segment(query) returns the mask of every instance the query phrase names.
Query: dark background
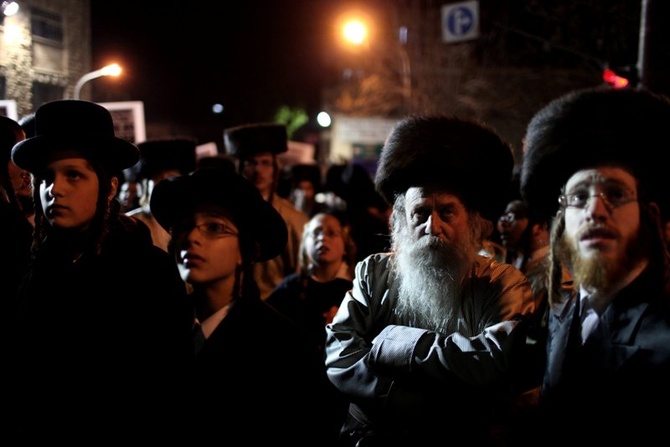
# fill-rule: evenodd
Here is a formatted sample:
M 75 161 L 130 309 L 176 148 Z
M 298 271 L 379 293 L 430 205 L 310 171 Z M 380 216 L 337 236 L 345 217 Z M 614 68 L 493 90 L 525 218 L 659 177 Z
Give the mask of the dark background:
M 151 2 L 135 0 L 91 0 L 92 68 L 98 68 L 117 61 L 125 70 L 119 78 L 100 78 L 90 83 L 91 98 L 96 102 L 143 101 L 148 129 L 154 125 L 152 132 L 194 137 L 201 143 L 212 141 L 220 143 L 223 128 L 247 122 L 271 121 L 281 105 L 304 109 L 313 121 L 321 107 L 324 88 L 342 81 L 341 50 L 338 46 L 338 17 L 347 10 L 390 11 L 393 5 L 427 5 L 437 9 L 448 1 L 426 0 L 369 0 L 365 1 L 307 0 L 174 1 Z M 580 80 L 590 85 L 599 84 L 602 64 L 635 65 L 638 50 L 641 0 L 481 0 L 480 9 L 483 29 L 479 45 L 480 60 L 495 77 L 495 67 L 526 67 L 530 75 L 544 76 L 530 88 L 522 78 L 504 76 L 471 97 L 469 101 L 490 102 L 489 108 L 495 109 L 501 100 L 485 93 L 500 93 L 502 99 L 527 96 L 529 111 L 508 107 L 499 112 L 509 116 L 516 113 L 521 127 L 533 111 L 556 92 L 571 88 L 571 77 L 560 69 L 577 69 L 587 75 Z M 649 21 L 652 39 L 648 61 L 654 72 L 654 88 L 669 95 L 668 83 L 670 63 L 670 1 L 650 0 L 654 12 Z M 214 103 L 222 103 L 225 111 L 217 116 L 210 111 Z M 421 63 L 428 64 L 433 61 L 413 60 L 417 75 Z M 487 109 L 486 104 L 478 104 L 479 111 Z
M 141 2 L 136 0 L 95 0 L 91 3 L 93 68 L 98 68 L 116 61 L 124 68 L 119 78 L 99 78 L 91 83 L 92 98 L 98 102 L 129 101 L 144 101 L 146 121 L 169 122 L 174 128 L 197 134 L 202 141 L 220 140 L 223 127 L 253 121 L 271 121 L 281 104 L 303 108 L 313 116 L 319 109 L 321 87 L 328 77 L 325 61 L 332 29 L 332 13 L 337 9 L 332 1 L 313 0 L 267 1 L 250 0 L 238 1 Z M 224 113 L 215 116 L 210 109 L 214 103 L 224 104 Z

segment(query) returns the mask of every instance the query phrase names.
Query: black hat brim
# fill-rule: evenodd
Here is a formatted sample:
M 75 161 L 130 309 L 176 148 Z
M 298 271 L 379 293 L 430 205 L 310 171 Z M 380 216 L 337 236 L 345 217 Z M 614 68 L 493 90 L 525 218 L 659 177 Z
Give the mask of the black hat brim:
M 36 136 L 17 143 L 12 150 L 12 160 L 15 164 L 23 169 L 33 172 L 42 168 L 52 161 L 58 158 L 59 152 L 76 153 L 87 159 L 100 162 L 113 171 L 120 171 L 136 164 L 139 159 L 139 152 L 136 146 L 125 140 L 115 137 L 106 137 L 98 135 L 88 135 L 84 134 L 65 138 L 49 136 Z
M 189 217 L 201 206 L 214 206 L 222 208 L 231 214 L 242 236 L 250 238 L 257 244 L 259 251 L 255 261 L 263 261 L 271 259 L 282 253 L 288 241 L 288 231 L 284 220 L 277 210 L 263 198 L 256 187 L 240 175 L 228 169 L 214 168 L 200 168 L 188 175 L 175 177 L 163 180 L 155 186 L 151 196 L 150 205 L 153 215 L 162 227 L 169 231 L 178 222 Z

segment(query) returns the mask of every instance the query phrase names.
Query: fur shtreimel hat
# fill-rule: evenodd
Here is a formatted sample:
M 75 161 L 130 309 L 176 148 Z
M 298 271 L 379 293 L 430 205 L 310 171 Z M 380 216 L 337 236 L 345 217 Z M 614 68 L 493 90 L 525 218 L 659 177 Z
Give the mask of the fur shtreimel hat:
M 202 207 L 219 207 L 230 213 L 240 232 L 240 237 L 252 240 L 259 248 L 255 261 L 263 261 L 271 259 L 283 252 L 288 240 L 288 232 L 284 219 L 269 202 L 265 201 L 256 186 L 231 169 L 219 168 L 200 168 L 187 175 L 169 178 L 158 183 L 151 194 L 150 205 L 152 213 L 160 225 L 168 231 L 181 220 L 190 218 L 196 210 Z
M 598 87 L 570 92 L 550 102 L 536 113 L 529 122 L 524 140 L 524 153 L 521 175 L 521 193 L 528 206 L 529 213 L 540 218 L 552 218 L 558 210 L 558 198 L 565 183 L 576 171 L 606 164 L 622 166 L 630 170 L 639 181 L 640 190 L 638 195 L 644 200 L 655 201 L 663 210 L 670 207 L 670 189 L 667 184 L 667 156 L 670 152 L 670 100 L 645 90 L 628 89 L 622 90 Z
M 57 100 L 42 105 L 35 113 L 35 135 L 16 144 L 12 150 L 12 161 L 21 168 L 33 172 L 43 168 L 52 161 L 69 157 L 81 157 L 101 163 L 113 172 L 119 172 L 134 165 L 139 159 L 139 150 L 134 144 L 115 136 L 113 117 L 106 108 L 93 102 L 81 100 Z
M 228 155 L 244 160 L 253 155 L 264 152 L 269 152 L 273 154 L 279 154 L 288 151 L 288 140 L 286 126 L 278 124 L 268 123 L 260 123 L 258 124 L 248 124 L 226 129 L 225 128 L 223 137 L 225 150 Z
M 134 168 L 137 172 L 138 177 L 150 179 L 155 175 L 163 171 L 176 170 L 182 174 L 186 174 L 194 170 L 196 166 L 196 145 L 195 141 L 187 139 L 158 139 L 156 140 L 148 140 L 138 144 L 140 152 L 140 160 Z
M 377 189 L 389 203 L 393 203 L 396 194 L 403 193 L 410 187 L 434 187 L 457 195 L 469 209 L 477 211 L 485 218 L 495 222 L 505 207 L 511 196 L 512 177 L 514 161 L 511 147 L 492 129 L 477 121 L 440 115 L 410 116 L 402 120 L 393 128 L 383 148 L 374 181 Z

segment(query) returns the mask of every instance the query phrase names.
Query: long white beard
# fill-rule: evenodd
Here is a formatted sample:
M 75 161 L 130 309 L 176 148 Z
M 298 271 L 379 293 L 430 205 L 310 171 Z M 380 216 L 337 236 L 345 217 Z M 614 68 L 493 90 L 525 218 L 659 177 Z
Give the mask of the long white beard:
M 469 247 L 473 247 L 470 241 L 461 241 L 455 244 L 450 244 L 432 236 L 425 236 L 415 240 L 403 231 L 403 235 L 396 234 L 396 247 L 403 247 L 396 252 L 396 273 L 400 283 L 396 313 L 411 326 L 432 330 L 447 334 L 456 330 L 458 326 L 457 320 L 461 303 L 463 280 L 470 270 L 475 255 Z

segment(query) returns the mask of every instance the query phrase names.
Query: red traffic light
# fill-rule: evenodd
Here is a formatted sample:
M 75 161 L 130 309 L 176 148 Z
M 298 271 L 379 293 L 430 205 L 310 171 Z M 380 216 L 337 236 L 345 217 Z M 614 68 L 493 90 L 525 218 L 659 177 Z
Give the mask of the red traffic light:
M 627 78 L 617 75 L 612 69 L 606 68 L 603 72 L 603 80 L 609 84 L 616 89 L 624 88 L 629 85 L 629 81 Z

